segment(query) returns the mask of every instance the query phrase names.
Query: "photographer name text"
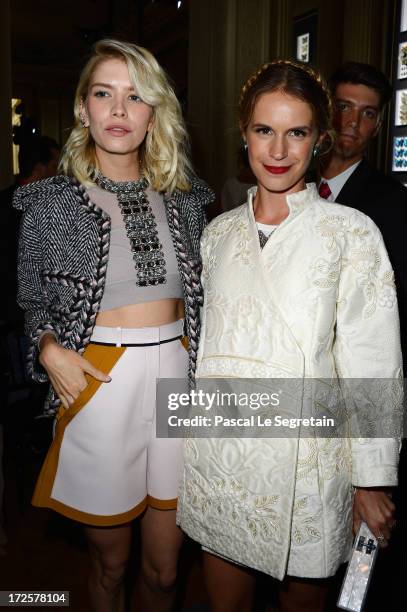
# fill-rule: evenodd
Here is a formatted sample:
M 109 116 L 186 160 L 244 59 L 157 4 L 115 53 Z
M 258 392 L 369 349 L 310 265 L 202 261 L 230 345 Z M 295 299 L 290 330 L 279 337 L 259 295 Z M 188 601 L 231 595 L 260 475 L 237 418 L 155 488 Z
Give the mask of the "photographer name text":
M 239 427 L 286 427 L 290 429 L 294 429 L 302 427 L 334 427 L 335 423 L 334 419 L 325 417 L 289 418 L 278 415 L 271 417 L 265 417 L 259 414 L 255 414 L 245 417 L 225 417 L 221 415 L 217 415 L 212 417 L 203 415 L 196 415 L 192 417 L 179 417 L 175 415 L 168 416 L 168 426 L 176 428 L 182 428 Z

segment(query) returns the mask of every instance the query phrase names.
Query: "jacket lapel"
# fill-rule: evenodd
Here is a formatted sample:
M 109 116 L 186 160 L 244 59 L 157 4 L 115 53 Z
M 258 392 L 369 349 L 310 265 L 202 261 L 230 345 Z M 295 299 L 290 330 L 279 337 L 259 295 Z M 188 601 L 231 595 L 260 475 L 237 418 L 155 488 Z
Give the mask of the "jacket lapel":
M 368 181 L 371 174 L 371 169 L 369 164 L 366 159 L 362 159 L 361 163 L 357 167 L 346 182 L 336 198 L 334 202 L 358 208 L 361 211 L 360 203 L 364 201 L 363 192 L 367 181 Z

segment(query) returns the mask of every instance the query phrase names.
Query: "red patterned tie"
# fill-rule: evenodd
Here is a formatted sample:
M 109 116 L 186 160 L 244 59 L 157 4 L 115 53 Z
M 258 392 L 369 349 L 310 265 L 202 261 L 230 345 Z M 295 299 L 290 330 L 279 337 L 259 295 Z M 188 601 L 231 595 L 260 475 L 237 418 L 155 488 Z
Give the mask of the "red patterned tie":
M 325 181 L 321 181 L 318 190 L 320 197 L 327 199 L 331 196 L 332 193 L 330 189 L 329 184 Z

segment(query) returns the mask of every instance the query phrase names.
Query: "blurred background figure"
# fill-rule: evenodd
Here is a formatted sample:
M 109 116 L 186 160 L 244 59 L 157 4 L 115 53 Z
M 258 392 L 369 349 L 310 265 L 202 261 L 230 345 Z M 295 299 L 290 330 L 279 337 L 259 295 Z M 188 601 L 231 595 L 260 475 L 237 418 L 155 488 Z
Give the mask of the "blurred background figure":
M 18 186 L 23 185 L 31 182 L 48 178 L 56 175 L 57 171 L 60 151 L 58 143 L 53 139 L 47 136 L 40 136 L 24 141 L 20 144 L 19 157 L 19 163 L 20 173 L 18 179 Z
M 2 269 L 6 271 L 6 298 L 1 301 L 0 312 L 0 320 L 5 321 L 18 331 L 22 331 L 22 314 L 16 303 L 16 289 L 17 249 L 20 215 L 11 205 L 13 195 L 16 188 L 20 186 L 56 175 L 60 151 L 58 143 L 53 139 L 47 136 L 32 135 L 21 139 L 17 138 L 17 144 L 19 144 L 19 153 L 18 158 L 20 171 L 12 185 L 0 192 L 0 202 L 2 213 L 2 218 L 6 220 L 7 233 L 5 239 L 1 244 L 0 259 Z
M 20 217 L 20 213 L 13 208 L 11 204 L 15 189 L 22 185 L 53 176 L 57 173 L 59 154 L 59 146 L 55 140 L 47 136 L 33 135 L 19 139 L 20 146 L 18 159 L 20 171 L 13 184 L 0 192 L 0 202 L 3 220 L 7 229 L 4 238 L 0 244 L 0 264 L 5 276 L 6 291 L 0 303 L 0 361 L 1 365 L 0 380 L 0 540 L 0 556 L 4 554 L 7 541 L 5 532 L 3 506 L 4 484 L 2 464 L 3 458 L 3 425 L 7 422 L 14 429 L 10 419 L 15 402 L 20 402 L 29 396 L 25 372 L 25 359 L 26 343 L 23 334 L 23 313 L 16 303 L 17 283 L 17 251 Z M 24 413 L 26 418 L 32 414 L 31 409 Z M 20 419 L 19 429 L 23 429 L 23 424 Z M 34 408 L 33 402 L 29 408 Z
M 232 209 L 246 202 L 247 200 L 247 190 L 255 184 L 256 180 L 251 170 L 248 160 L 247 151 L 243 145 L 238 152 L 238 172 L 236 176 L 230 177 L 224 183 L 221 194 L 221 211 L 224 212 Z

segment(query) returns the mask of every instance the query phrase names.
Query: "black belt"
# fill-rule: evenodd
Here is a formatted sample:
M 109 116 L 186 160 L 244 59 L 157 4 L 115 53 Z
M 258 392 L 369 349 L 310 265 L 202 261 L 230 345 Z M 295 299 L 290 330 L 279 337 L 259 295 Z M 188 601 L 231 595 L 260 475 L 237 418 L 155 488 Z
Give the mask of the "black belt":
M 184 336 L 180 335 L 173 338 L 162 340 L 157 342 L 145 343 L 123 343 L 119 344 L 112 342 L 108 342 L 90 341 L 90 344 L 98 345 L 107 346 L 139 347 L 154 346 L 179 340 Z

